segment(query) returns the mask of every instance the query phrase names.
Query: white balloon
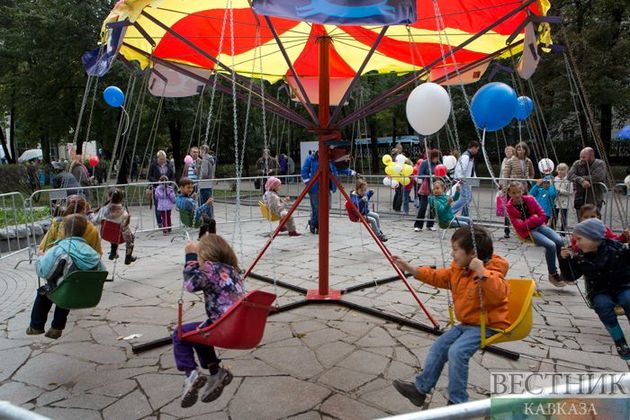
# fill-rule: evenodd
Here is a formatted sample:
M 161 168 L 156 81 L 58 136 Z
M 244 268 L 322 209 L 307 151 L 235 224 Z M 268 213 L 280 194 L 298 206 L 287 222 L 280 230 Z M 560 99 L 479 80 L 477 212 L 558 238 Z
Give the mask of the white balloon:
M 444 156 L 442 161 L 449 171 L 454 169 L 457 163 L 457 159 L 455 156 L 449 155 L 445 155 L 447 156 Z
M 554 162 L 550 159 L 548 158 L 544 158 L 539 161 L 538 166 L 540 172 L 544 174 L 548 174 L 552 173 L 555 167 L 555 166 Z
M 401 154 L 399 154 L 398 156 L 397 154 L 395 161 L 400 164 L 402 165 L 406 163 L 407 157 Z
M 407 100 L 406 107 L 406 112 L 407 118 L 410 124 L 416 131 L 422 135 L 430 135 L 440 130 L 446 123 L 451 111 L 451 100 L 446 90 L 438 84 L 427 82 L 418 86 L 412 91 Z
M 399 186 L 399 182 L 394 180 L 392 180 L 391 186 L 394 190 L 395 189 Z
M 400 171 L 401 173 L 403 167 L 402 164 L 398 163 L 397 162 L 394 166 L 394 171 L 395 169 L 396 174 L 400 174 Z
M 386 186 L 391 186 L 392 182 L 391 178 L 387 177 L 386 176 L 383 180 L 383 184 Z

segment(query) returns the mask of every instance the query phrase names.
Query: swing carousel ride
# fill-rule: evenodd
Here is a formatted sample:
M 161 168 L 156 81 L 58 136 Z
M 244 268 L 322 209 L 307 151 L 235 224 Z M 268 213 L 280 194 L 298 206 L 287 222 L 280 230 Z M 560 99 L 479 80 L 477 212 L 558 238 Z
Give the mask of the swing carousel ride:
M 251 105 L 305 128 L 319 138 L 319 161 L 329 161 L 329 142 L 340 138 L 342 129 L 384 109 L 407 101 L 411 89 L 432 83 L 449 88 L 479 81 L 495 59 L 519 57 L 513 68 L 523 81 L 532 76 L 540 59 L 539 44 L 551 44 L 549 23 L 558 23 L 557 18 L 545 16 L 550 6 L 548 0 L 414 0 L 361 1 L 321 0 L 276 1 L 263 0 L 120 0 L 104 22 L 100 47 L 83 57 L 90 78 L 104 76 L 116 57 L 132 67 L 148 71 L 147 91 L 158 97 L 182 97 L 200 95 L 207 86 L 212 94 L 208 125 L 213 113 L 214 92 L 220 92 Z M 319 272 L 317 290 L 307 290 L 273 279 L 273 283 L 304 294 L 306 299 L 277 308 L 276 313 L 312 303 L 330 302 L 434 334 L 442 333 L 437 322 L 407 282 L 407 276 L 394 263 L 390 252 L 374 233 L 362 215 L 357 216 L 396 272 L 396 277 L 371 282 L 343 290 L 329 288 L 329 189 L 319 188 Z M 430 326 L 342 300 L 342 294 L 398 279 L 402 280 L 430 322 Z M 348 203 L 350 197 L 326 164 L 318 169 L 244 274 L 263 281 L 271 279 L 251 272 L 312 186 L 335 184 Z M 395 85 L 342 116 L 342 109 L 358 85 L 360 77 L 368 72 L 382 74 L 395 73 L 400 76 Z M 265 91 L 265 86 L 285 82 L 305 112 L 298 112 Z M 429 136 L 443 127 L 449 114 L 438 128 L 412 124 L 421 135 Z M 429 110 L 435 97 L 428 95 L 415 111 L 419 114 Z M 234 105 L 234 138 L 237 157 L 239 148 L 238 115 Z M 134 347 L 137 353 L 168 342 L 161 340 Z M 484 132 L 497 130 L 492 124 L 475 118 L 476 125 Z M 487 350 L 517 359 L 519 354 L 489 346 Z M 240 178 L 242 171 L 242 157 L 236 160 L 236 177 Z M 240 185 L 237 181 L 237 209 Z

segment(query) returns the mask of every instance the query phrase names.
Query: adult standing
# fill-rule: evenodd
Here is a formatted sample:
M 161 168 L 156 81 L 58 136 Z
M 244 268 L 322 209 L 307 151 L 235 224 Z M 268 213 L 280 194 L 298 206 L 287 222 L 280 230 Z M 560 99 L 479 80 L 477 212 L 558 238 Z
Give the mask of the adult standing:
M 202 181 L 214 179 L 216 170 L 217 160 L 214 151 L 210 150 L 209 145 L 202 145 L 200 148 L 201 157 L 199 167 L 199 179 Z M 203 186 L 201 182 L 199 191 L 200 195 L 200 203 L 206 203 L 212 195 L 213 190 L 211 182 L 203 182 Z M 214 219 L 213 205 L 209 204 L 210 209 L 208 213 L 209 217 Z
M 510 179 L 515 179 L 521 181 L 523 188 L 523 192 L 526 193 L 529 191 L 529 184 L 527 180 L 535 178 L 535 170 L 531 159 L 529 158 L 530 152 L 529 146 L 524 142 L 519 142 L 515 148 L 515 155 L 510 160 L 506 162 L 502 178 L 506 179 L 503 186 L 506 188 L 510 181 Z
M 198 147 L 194 146 L 190 148 L 189 154 L 192 158 L 192 164 L 185 163 L 183 168 L 182 177 L 187 177 L 192 180 L 195 185 L 199 178 L 200 156 L 200 151 Z
M 66 165 L 60 162 L 53 162 L 52 166 L 53 166 L 54 175 L 52 176 L 51 181 L 52 187 L 56 189 L 67 189 L 67 196 L 75 195 L 79 194 L 80 185 L 76 179 L 71 173 L 66 170 Z
M 414 226 L 414 232 L 420 232 L 424 225 L 424 221 L 428 205 L 428 198 L 431 194 L 431 181 L 430 177 L 435 173 L 435 167 L 440 163 L 440 152 L 436 149 L 431 149 L 428 153 L 428 159 L 422 161 L 418 171 L 418 181 L 420 185 L 418 189 L 419 203 L 419 207 Z M 429 209 L 429 220 L 427 220 L 426 225 L 428 230 L 435 230 L 433 218 L 433 209 Z
M 82 155 L 76 154 L 70 166 L 70 171 L 77 181 L 81 187 L 87 187 L 91 185 L 91 180 L 89 172 L 87 168 L 83 162 Z M 81 193 L 89 202 L 90 198 L 90 190 L 81 190 Z
M 262 155 L 256 162 L 256 169 L 258 177 L 259 176 L 263 178 L 255 180 L 261 183 L 257 188 L 261 187 L 260 188 L 264 194 L 265 189 L 264 187 L 268 176 L 277 175 L 279 168 L 278 162 L 275 158 L 271 157 L 269 149 L 264 149 Z
M 160 182 L 160 179 L 163 175 L 167 177 L 169 181 L 175 181 L 175 175 L 172 166 L 168 163 L 166 154 L 163 150 L 159 150 L 156 155 L 156 160 L 151 163 L 148 174 L 148 181 L 154 183 Z M 161 217 L 156 204 L 155 207 L 155 214 L 157 225 L 162 228 Z M 153 202 L 157 204 L 157 199 L 155 196 L 155 185 L 151 186 L 153 199 Z
M 470 185 L 466 180 L 471 178 L 476 177 L 475 164 L 475 158 L 479 152 L 480 146 L 479 142 L 473 140 L 469 142 L 467 150 L 460 156 L 455 166 L 454 177 L 460 184 L 460 197 L 452 206 L 452 211 L 454 214 L 461 210 L 461 215 L 464 216 L 469 217 L 469 204 L 472 200 L 472 189 Z
M 568 173 L 568 180 L 574 183 L 575 198 L 574 199 L 574 207 L 579 215 L 580 208 L 585 204 L 594 204 L 600 211 L 603 203 L 604 188 L 602 184 L 606 181 L 606 167 L 603 161 L 595 158 L 595 150 L 589 146 L 581 150 L 579 157 L 572 165 Z
M 308 192 L 311 206 L 311 215 L 309 221 L 309 229 L 312 234 L 317 234 L 319 225 L 319 181 L 316 181 L 311 187 Z M 318 152 L 314 152 L 307 157 L 301 170 L 301 176 L 304 183 L 307 184 L 316 173 L 319 167 L 319 157 Z M 350 168 L 338 170 L 332 161 L 329 161 L 329 166 L 331 175 L 336 177 L 340 174 L 344 175 L 355 176 L 356 172 Z M 332 203 L 332 192 L 336 192 L 336 186 L 332 180 L 331 180 L 329 185 L 330 195 L 329 203 Z
M 403 197 L 403 187 L 400 183 L 397 188 L 395 188 L 394 196 L 393 198 L 392 207 L 395 212 L 400 212 L 402 207 Z M 402 146 L 399 142 L 391 151 L 391 156 L 394 162 L 396 162 L 396 157 L 404 152 Z

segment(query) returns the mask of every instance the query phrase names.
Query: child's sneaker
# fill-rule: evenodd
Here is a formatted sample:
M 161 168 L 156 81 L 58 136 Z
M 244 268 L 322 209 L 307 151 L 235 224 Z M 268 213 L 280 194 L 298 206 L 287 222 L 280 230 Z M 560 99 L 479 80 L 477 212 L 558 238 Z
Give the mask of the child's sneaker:
M 219 398 L 225 386 L 226 386 L 232 381 L 233 377 L 232 373 L 227 369 L 220 366 L 217 373 L 209 377 L 206 387 L 203 393 L 201 398 L 202 402 L 207 403 L 215 400 Z
M 181 399 L 181 407 L 186 408 L 190 407 L 197 402 L 199 389 L 203 387 L 206 382 L 207 378 L 203 375 L 200 374 L 198 370 L 194 370 L 189 373 L 184 382 L 184 387 Z
M 30 325 L 26 330 L 26 334 L 29 335 L 39 335 L 44 333 L 44 331 L 43 329 L 41 330 L 33 328 Z
M 619 340 L 621 341 L 615 343 L 616 349 L 620 357 L 624 360 L 630 360 L 630 345 L 629 347 L 625 340 Z
M 394 380 L 393 383 L 394 388 L 402 395 L 408 399 L 411 403 L 419 407 L 423 406 L 426 399 L 426 394 L 420 392 L 413 383 L 409 382 L 405 382 L 400 380 Z
M 379 238 L 383 243 L 388 241 L 388 239 L 386 235 L 382 234 L 379 237 Z
M 621 316 L 625 315 L 625 311 L 624 309 L 621 305 L 617 304 L 616 306 L 615 304 L 614 311 L 615 315 L 620 316 Z
M 288 235 L 293 237 L 300 236 L 302 235 L 298 232 L 296 231 L 292 231 L 288 233 Z
M 432 227 L 427 227 L 427 230 L 431 231 L 435 231 L 437 230 L 435 226 L 430 226 Z
M 418 227 L 414 227 L 414 232 L 420 232 L 422 229 Z
M 63 330 L 52 328 L 51 328 L 46 332 L 45 336 L 48 338 L 55 339 L 55 340 L 61 337 L 62 333 Z

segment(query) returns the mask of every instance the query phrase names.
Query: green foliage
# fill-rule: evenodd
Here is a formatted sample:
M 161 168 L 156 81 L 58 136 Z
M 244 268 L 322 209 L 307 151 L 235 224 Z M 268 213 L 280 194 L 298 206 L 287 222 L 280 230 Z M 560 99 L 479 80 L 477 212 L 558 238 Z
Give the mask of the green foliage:
M 29 208 L 25 213 L 23 208 L 12 209 L 10 208 L 0 208 L 0 228 L 17 225 L 44 220 L 50 218 L 50 209 L 47 207 L 37 207 L 31 212 Z

